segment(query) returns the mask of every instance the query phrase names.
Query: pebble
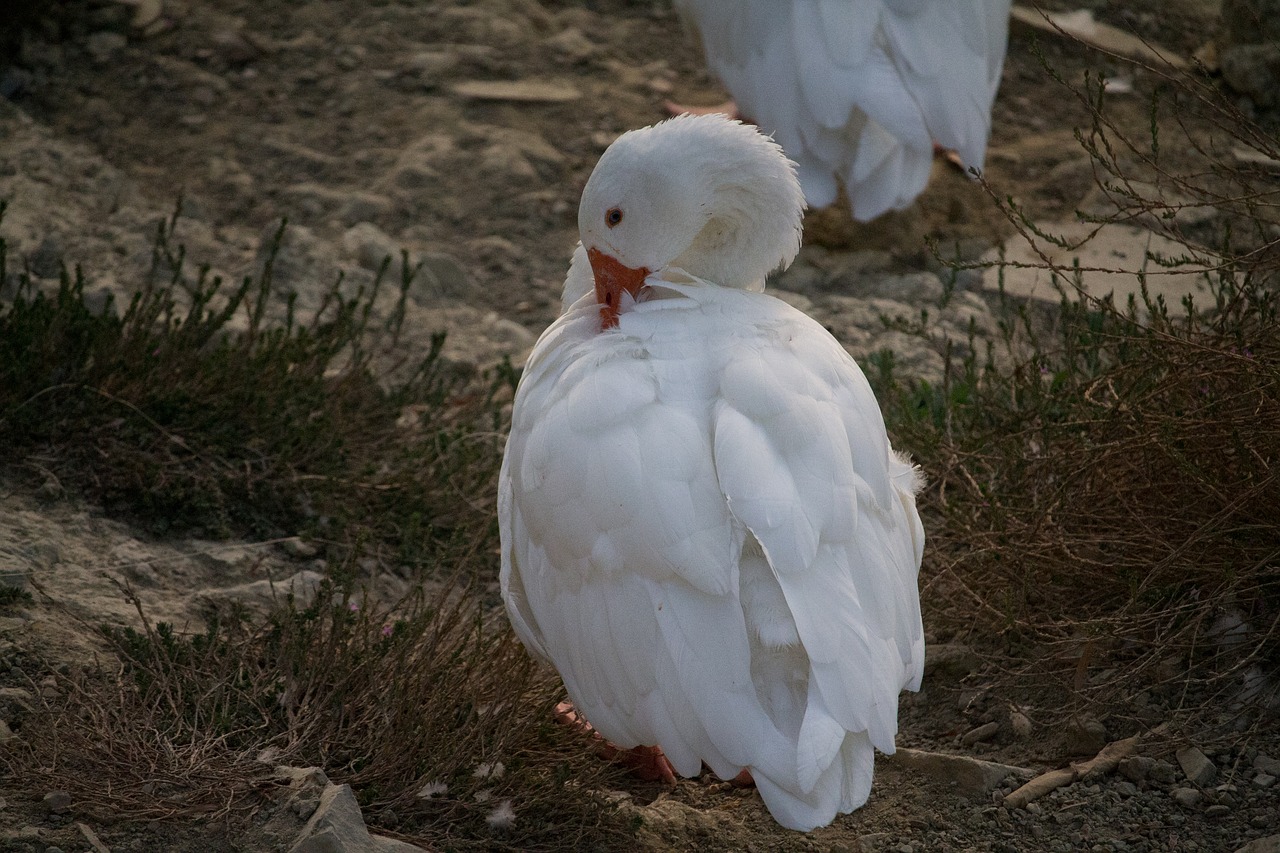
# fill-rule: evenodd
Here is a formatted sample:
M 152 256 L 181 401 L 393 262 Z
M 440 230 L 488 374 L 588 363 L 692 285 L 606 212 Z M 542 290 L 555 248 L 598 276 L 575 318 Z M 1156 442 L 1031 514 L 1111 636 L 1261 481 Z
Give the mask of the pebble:
M 598 43 L 586 37 L 581 30 L 575 27 L 569 27 L 554 36 L 548 38 L 543 41 L 544 47 L 554 52 L 557 58 L 572 64 L 586 61 L 597 55 L 601 51 Z
M 999 724 L 996 722 L 990 722 L 972 729 L 961 737 L 961 743 L 966 746 L 970 746 L 979 742 L 989 740 L 999 731 Z
M 1217 768 L 1200 750 L 1192 746 L 1177 750 L 1176 758 L 1188 780 L 1200 787 L 1206 787 L 1212 784 L 1217 774 Z
M 1210 818 L 1219 818 L 1229 814 L 1231 810 L 1229 806 L 1222 804 L 1216 804 L 1208 807 L 1205 812 L 1206 816 Z
M 1173 766 L 1170 763 L 1163 760 L 1155 760 L 1148 769 L 1148 777 L 1153 781 L 1162 784 L 1172 784 L 1175 779 L 1175 774 Z
M 1189 809 L 1194 808 L 1200 803 L 1203 798 L 1201 792 L 1193 788 L 1176 788 L 1170 794 L 1171 798 L 1181 806 Z
M 1277 777 L 1266 773 L 1259 773 L 1253 780 L 1253 785 L 1260 788 L 1265 789 L 1271 788 L 1275 784 Z
M 1117 771 L 1128 780 L 1135 783 L 1140 782 L 1146 779 L 1155 762 L 1152 758 L 1145 756 L 1135 756 L 1121 760 Z
M 400 246 L 399 242 L 372 223 L 365 221 L 352 226 L 344 233 L 341 241 L 345 251 L 365 268 L 376 273 L 389 258 L 393 269 L 399 269 L 397 262 L 401 260 Z M 307 558 L 316 556 L 314 550 Z M 286 550 L 290 550 L 290 546 L 286 544 Z
M 1033 730 L 1033 725 L 1030 719 L 1023 712 L 1014 710 L 1010 713 L 1009 720 L 1010 727 L 1015 737 L 1020 740 L 1025 740 L 1031 737 Z
M 100 65 L 104 65 L 112 61 L 115 55 L 127 46 L 127 38 L 122 34 L 110 31 L 101 31 L 89 35 L 85 41 L 85 47 L 94 62 Z
M 317 556 L 319 551 L 316 546 L 297 537 L 292 537 L 281 542 L 282 549 L 291 556 L 298 559 L 311 559 Z
M 1082 755 L 1094 755 L 1107 745 L 1108 734 L 1104 725 L 1099 721 L 1089 718 L 1083 718 L 1074 721 L 1067 729 L 1066 746 L 1070 753 Z
M 1280 777 L 1280 760 L 1272 758 L 1265 754 L 1259 753 L 1254 758 L 1252 764 L 1254 769 L 1271 776 Z
M 1131 781 L 1121 780 L 1114 783 L 1114 788 L 1121 797 L 1128 798 L 1135 796 L 1138 792 L 1137 786 Z
M 72 799 L 68 792 L 59 790 L 50 792 L 43 797 L 42 801 L 47 810 L 52 814 L 63 814 L 70 810 Z

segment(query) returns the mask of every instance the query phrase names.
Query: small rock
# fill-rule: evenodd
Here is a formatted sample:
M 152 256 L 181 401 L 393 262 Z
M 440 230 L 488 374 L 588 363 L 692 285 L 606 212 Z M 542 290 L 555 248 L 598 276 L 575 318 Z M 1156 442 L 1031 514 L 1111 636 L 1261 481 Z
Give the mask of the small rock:
M 860 836 L 857 840 L 857 850 L 863 853 L 873 853 L 879 849 L 892 838 L 892 833 L 880 832 L 878 833 L 871 833 Z
M 35 707 L 35 698 L 31 691 L 24 688 L 14 687 L 0 687 L 0 719 L 11 720 L 33 711 Z
M 1199 791 L 1193 788 L 1177 788 L 1170 792 L 1171 798 L 1181 806 L 1188 809 L 1195 808 L 1203 800 L 1203 794 Z
M 1172 764 L 1163 760 L 1154 760 L 1148 770 L 1147 777 L 1155 782 L 1162 784 L 1172 784 L 1175 779 L 1175 772 Z
M 1219 818 L 1225 816 L 1230 813 L 1231 810 L 1229 806 L 1222 804 L 1216 804 L 1208 807 L 1205 811 L 1206 817 L 1213 818 Z
M 1255 839 L 1247 844 L 1237 849 L 1234 853 L 1280 853 L 1280 835 L 1273 835 L 1267 837 Z
M 393 206 L 391 200 L 377 193 L 328 186 L 310 181 L 286 186 L 281 192 L 288 201 L 308 217 L 316 219 L 332 215 L 345 224 L 353 225 L 359 222 L 382 218 L 390 212 Z
M 548 38 L 543 41 L 544 47 L 551 51 L 556 58 L 571 64 L 583 62 L 592 58 L 599 52 L 600 48 L 597 42 L 589 39 L 577 27 L 569 27 L 554 36 Z
M 72 802 L 71 796 L 68 792 L 59 790 L 50 792 L 43 797 L 42 802 L 50 814 L 64 814 L 70 810 Z
M 990 740 L 999 730 L 999 724 L 993 721 L 977 727 L 964 734 L 961 739 L 961 743 L 966 746 L 970 746 L 981 741 Z
M 1200 787 L 1207 787 L 1212 785 L 1217 773 L 1217 767 L 1199 750 L 1191 745 L 1177 751 L 1176 758 L 1188 780 Z
M 320 767 L 296 767 L 285 765 L 277 765 L 274 770 L 275 778 L 286 782 L 293 789 L 301 789 L 309 787 L 317 787 L 324 788 L 330 785 L 329 779 Z M 266 758 L 265 753 L 259 760 Z
M 1272 43 L 1231 46 L 1220 51 L 1219 58 L 1223 78 L 1232 88 L 1248 97 L 1259 107 L 1268 108 L 1280 105 L 1280 51 L 1280 45 Z
M 394 268 L 401 257 L 401 248 L 397 241 L 375 225 L 367 221 L 358 223 L 347 230 L 342 237 L 342 243 L 345 251 L 366 269 L 377 272 L 388 257 Z
M 313 544 L 306 542 L 298 537 L 292 537 L 281 542 L 281 546 L 286 553 L 295 558 L 300 559 L 312 559 L 319 555 L 319 549 Z
M 57 477 L 49 474 L 36 492 L 36 496 L 40 501 L 48 503 L 56 501 L 62 498 L 64 494 L 64 489 Z
M 1133 756 L 1120 761 L 1117 771 L 1128 780 L 1135 783 L 1143 781 L 1156 761 L 1146 756 Z
M 1277 777 L 1266 773 L 1260 773 L 1253 778 L 1253 785 L 1259 788 L 1265 789 L 1269 789 L 1276 783 Z
M 1066 747 L 1071 754 L 1084 755 L 1095 755 L 1107 745 L 1107 730 L 1101 722 L 1091 718 L 1079 718 L 1074 720 L 1067 727 Z
M 1137 786 L 1132 782 L 1125 780 L 1120 780 L 1114 783 L 1113 787 L 1121 797 L 1128 798 L 1135 796 L 1138 792 Z
M 975 672 L 980 665 L 980 657 L 969 647 L 962 644 L 933 644 L 926 647 L 924 668 L 927 675 L 937 674 L 960 678 Z M 792 287 L 791 289 L 802 292 L 800 288 Z
M 480 167 L 485 174 L 501 174 L 511 179 L 530 181 L 537 179 L 538 173 L 533 165 L 520 149 L 515 146 L 501 143 L 494 143 L 486 148 L 481 154 Z
M 1034 775 L 1030 770 L 976 759 L 965 756 L 900 748 L 888 760 L 893 761 L 955 787 L 957 792 L 970 796 L 985 796 L 1011 774 L 1025 781 Z
M 21 95 L 30 88 L 35 79 L 35 75 L 25 69 L 12 67 L 5 70 L 0 76 L 0 97 L 11 99 Z
M 1280 760 L 1274 759 L 1263 753 L 1259 753 L 1254 759 L 1252 763 L 1254 769 L 1272 776 L 1280 776 Z
M 1011 729 L 1015 737 L 1021 740 L 1025 740 L 1031 737 L 1034 729 L 1032 722 L 1024 713 L 1018 710 L 1015 710 L 1010 713 L 1009 721 Z
M 222 28 L 216 30 L 209 35 L 208 40 L 209 45 L 214 54 L 228 64 L 236 66 L 242 65 L 258 58 L 262 53 L 261 47 L 239 30 L 227 28 Z
M 211 599 L 234 601 L 248 606 L 268 609 L 286 595 L 292 595 L 301 607 L 309 606 L 323 579 L 323 575 L 317 572 L 303 569 L 280 581 L 275 581 L 268 579 L 246 583 L 230 587 L 219 587 L 205 590 L 204 595 Z
M 128 42 L 124 35 L 116 32 L 106 31 L 101 31 L 89 35 L 85 41 L 85 47 L 95 64 L 104 65 L 110 62 L 118 52 L 126 47 Z
M 42 278 L 57 279 L 60 274 L 66 249 L 66 242 L 62 235 L 57 232 L 46 234 L 39 244 L 27 259 L 31 272 Z
M 474 294 L 476 287 L 470 276 L 458 261 L 450 255 L 442 253 L 430 253 L 423 256 L 420 261 L 422 267 L 419 275 L 423 283 L 423 294 L 430 300 L 444 298 L 465 299 Z

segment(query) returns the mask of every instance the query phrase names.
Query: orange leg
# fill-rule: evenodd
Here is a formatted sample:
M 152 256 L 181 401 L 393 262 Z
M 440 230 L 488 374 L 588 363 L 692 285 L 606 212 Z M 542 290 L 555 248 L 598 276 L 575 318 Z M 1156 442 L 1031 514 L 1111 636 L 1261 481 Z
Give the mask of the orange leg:
M 567 701 L 557 704 L 555 711 L 556 720 L 598 740 L 598 754 L 607 760 L 615 760 L 627 767 L 639 778 L 645 781 L 660 781 L 674 786 L 676 779 L 674 768 L 659 746 L 639 746 L 629 749 L 619 747 L 606 740 L 577 712 L 572 703 Z

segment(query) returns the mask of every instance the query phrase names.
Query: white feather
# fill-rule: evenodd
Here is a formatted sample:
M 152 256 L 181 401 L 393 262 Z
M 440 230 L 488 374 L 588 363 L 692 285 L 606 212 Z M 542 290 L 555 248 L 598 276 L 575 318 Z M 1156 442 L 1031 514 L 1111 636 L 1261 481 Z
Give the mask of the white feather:
M 863 804 L 870 791 L 874 749 L 893 751 L 898 690 L 919 685 L 923 640 L 916 581 L 924 535 L 915 506 L 916 473 L 891 449 L 872 390 L 854 361 L 819 324 L 777 299 L 748 289 L 759 269 L 789 260 L 801 205 L 795 179 L 777 148 L 758 145 L 755 130 L 717 117 L 675 120 L 638 133 L 615 157 L 606 154 L 585 192 L 580 217 L 586 247 L 623 249 L 632 262 L 653 270 L 638 299 L 621 310 L 617 328 L 602 331 L 600 310 L 583 283 L 585 264 L 576 260 L 566 283 L 566 310 L 536 344 L 518 388 L 499 490 L 503 595 L 515 630 L 531 651 L 557 667 L 577 708 L 599 732 L 622 747 L 659 744 L 680 774 L 696 775 L 704 762 L 723 778 L 749 768 L 771 813 L 785 826 L 807 831 Z M 591 224 L 607 209 L 644 210 L 632 198 L 655 184 L 646 175 L 672 172 L 671 157 L 687 158 L 694 172 L 706 161 L 738 158 L 739 172 L 671 194 L 666 221 L 700 225 L 702 208 L 732 231 L 729 242 L 775 246 L 776 258 L 749 252 L 735 271 L 731 254 L 714 260 L 739 286 L 727 287 L 697 278 L 660 258 L 697 262 L 698 236 L 667 229 L 646 244 L 644 219 L 602 234 Z M 791 219 L 779 224 L 780 202 Z M 668 146 L 675 135 L 689 147 Z

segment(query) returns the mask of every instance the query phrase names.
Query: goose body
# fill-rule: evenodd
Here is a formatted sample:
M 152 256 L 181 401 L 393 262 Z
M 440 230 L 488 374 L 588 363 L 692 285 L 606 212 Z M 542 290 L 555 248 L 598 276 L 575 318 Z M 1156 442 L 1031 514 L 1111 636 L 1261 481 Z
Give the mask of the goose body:
M 821 207 L 834 203 L 840 182 L 844 184 L 856 219 L 868 220 L 888 210 L 905 207 L 926 187 L 935 142 L 956 152 L 967 167 L 982 167 L 990 127 L 991 109 L 1004 61 L 1011 0 L 675 0 L 675 5 L 700 37 L 709 66 L 736 100 L 739 111 L 774 136 L 799 167 L 799 176 L 810 206 Z
M 916 582 L 924 535 L 915 506 L 916 471 L 891 449 L 876 400 L 857 364 L 817 322 L 761 291 L 764 274 L 795 256 L 802 201 L 791 166 L 775 145 L 751 128 L 716 116 L 684 117 L 625 135 L 606 152 L 585 190 L 579 219 L 583 239 L 565 287 L 572 304 L 542 335 L 530 356 L 517 391 L 499 490 L 503 595 L 513 627 L 530 651 L 557 668 L 577 709 L 605 737 L 623 747 L 659 745 L 678 774 L 696 776 L 704 763 L 723 779 L 749 769 L 770 812 L 784 826 L 807 831 L 863 804 L 870 792 L 874 751 L 893 752 L 898 692 L 919 687 L 923 642 Z

